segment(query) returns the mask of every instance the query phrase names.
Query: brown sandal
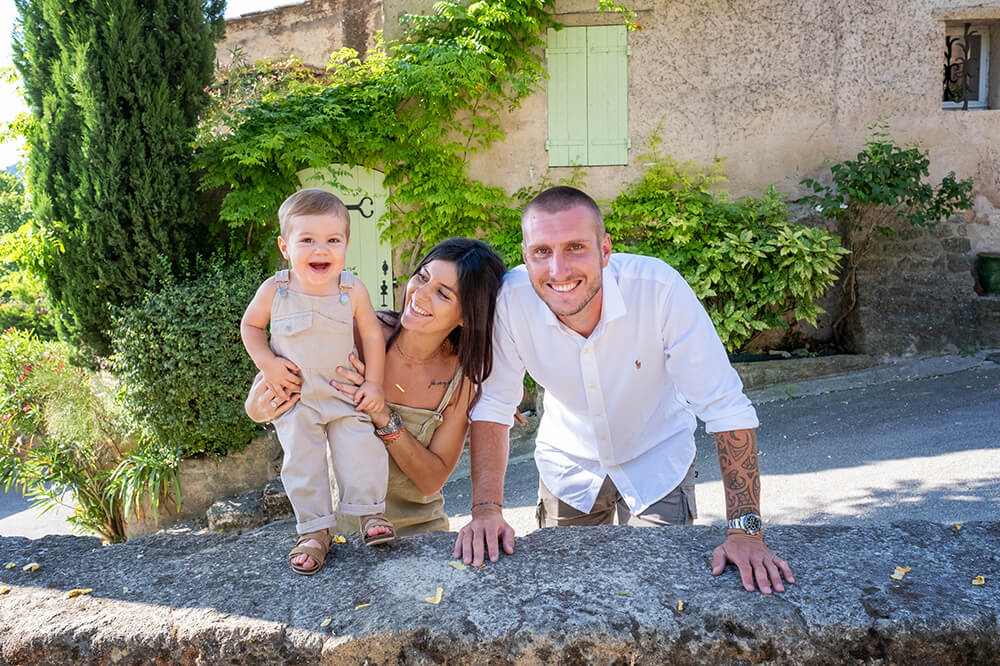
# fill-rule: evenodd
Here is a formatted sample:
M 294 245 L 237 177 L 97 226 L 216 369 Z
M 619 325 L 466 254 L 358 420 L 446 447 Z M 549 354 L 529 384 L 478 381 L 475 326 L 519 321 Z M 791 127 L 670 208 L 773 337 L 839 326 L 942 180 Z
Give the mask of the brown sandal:
M 361 530 L 362 541 L 365 546 L 372 546 L 389 542 L 395 539 L 395 533 L 394 526 L 385 518 L 384 513 L 361 517 Z M 383 534 L 375 535 L 369 535 L 368 531 L 375 527 L 383 527 L 388 528 L 388 532 Z
M 326 556 L 329 551 L 332 539 L 328 529 L 299 535 L 296 545 L 289 553 L 289 563 L 295 572 L 302 575 L 312 575 L 318 572 L 322 567 Z M 301 554 L 305 554 L 315 562 L 316 566 L 308 568 L 292 563 L 291 559 Z M 320 543 L 320 547 L 302 545 L 309 540 L 314 540 Z

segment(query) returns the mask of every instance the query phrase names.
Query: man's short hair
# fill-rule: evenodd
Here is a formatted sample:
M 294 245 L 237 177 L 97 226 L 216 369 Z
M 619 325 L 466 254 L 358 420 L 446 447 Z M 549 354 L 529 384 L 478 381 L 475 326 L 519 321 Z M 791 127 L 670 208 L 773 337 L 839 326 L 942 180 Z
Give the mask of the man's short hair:
M 605 232 L 603 217 L 599 207 L 593 198 L 577 188 L 563 185 L 550 188 L 535 196 L 527 205 L 522 214 L 522 232 L 525 223 L 530 213 L 537 210 L 547 214 L 558 213 L 579 206 L 587 208 L 592 214 L 596 223 L 596 230 L 599 238 L 604 236 Z
M 296 192 L 290 196 L 283 202 L 278 211 L 280 234 L 285 235 L 288 224 L 292 217 L 307 215 L 321 215 L 326 214 L 344 219 L 346 223 L 346 233 L 348 240 L 350 235 L 350 219 L 348 210 L 341 200 L 333 194 L 318 188 L 308 188 Z

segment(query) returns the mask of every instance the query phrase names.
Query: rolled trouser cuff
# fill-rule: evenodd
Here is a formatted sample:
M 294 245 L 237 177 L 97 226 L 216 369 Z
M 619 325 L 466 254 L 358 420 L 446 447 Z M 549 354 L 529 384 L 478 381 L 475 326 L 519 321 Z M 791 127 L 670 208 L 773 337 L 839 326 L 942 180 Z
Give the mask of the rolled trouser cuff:
M 336 526 L 337 522 L 336 515 L 331 513 L 331 515 L 319 517 L 305 522 L 296 524 L 296 530 L 298 534 L 303 534 L 331 528 Z

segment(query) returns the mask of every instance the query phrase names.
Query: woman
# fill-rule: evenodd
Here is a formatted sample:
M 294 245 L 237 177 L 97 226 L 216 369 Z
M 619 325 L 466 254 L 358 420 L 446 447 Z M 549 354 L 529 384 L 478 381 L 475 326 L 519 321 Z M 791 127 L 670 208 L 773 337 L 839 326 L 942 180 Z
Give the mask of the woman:
M 401 313 L 381 312 L 377 313 L 386 339 L 385 408 L 368 414 L 378 431 L 392 430 L 398 414 L 403 428 L 382 437 L 391 456 L 385 514 L 401 536 L 448 528 L 441 489 L 459 460 L 468 428 L 468 413 L 481 394 L 481 386 L 492 370 L 492 336 L 495 305 L 505 269 L 502 259 L 484 242 L 465 238 L 451 238 L 438 244 L 422 259 L 407 284 Z M 270 421 L 291 409 L 298 396 L 280 405 L 261 382 L 256 382 L 246 403 L 247 414 L 256 422 Z M 364 364 L 352 356 L 353 368 L 337 368 L 346 381 L 336 387 L 350 397 L 363 380 Z M 299 555 L 292 563 L 307 570 L 322 564 L 322 558 Z M 323 544 L 312 540 L 303 545 L 323 551 Z

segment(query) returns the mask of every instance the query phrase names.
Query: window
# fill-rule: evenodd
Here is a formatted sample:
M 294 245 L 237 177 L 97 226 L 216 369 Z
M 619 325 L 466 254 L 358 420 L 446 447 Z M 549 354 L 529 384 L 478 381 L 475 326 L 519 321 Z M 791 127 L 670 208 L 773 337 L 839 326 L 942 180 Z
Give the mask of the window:
M 990 32 L 988 26 L 965 23 L 960 25 L 949 25 L 946 29 L 944 59 L 942 108 L 987 108 L 987 101 L 989 97 L 989 74 Z
M 573 27 L 548 31 L 548 47 L 545 52 L 548 64 L 548 139 L 545 144 L 549 154 L 549 166 L 590 166 L 627 164 L 629 144 L 627 122 L 627 59 L 628 51 L 625 26 L 603 26 Z

